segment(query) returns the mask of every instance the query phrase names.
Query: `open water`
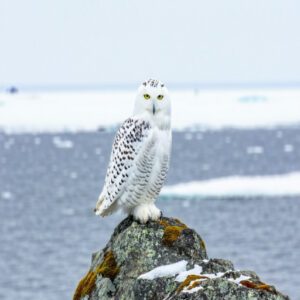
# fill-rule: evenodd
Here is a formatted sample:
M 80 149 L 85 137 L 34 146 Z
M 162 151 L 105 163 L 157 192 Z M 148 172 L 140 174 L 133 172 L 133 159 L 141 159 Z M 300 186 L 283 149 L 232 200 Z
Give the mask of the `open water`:
M 114 133 L 106 132 L 88 133 L 7 135 L 0 133 L 0 299 L 44 300 L 71 299 L 75 288 L 79 280 L 89 268 L 91 254 L 104 246 L 116 225 L 125 217 L 119 214 L 103 219 L 97 218 L 92 211 L 103 183 Z M 206 242 L 209 257 L 218 257 L 232 260 L 237 269 L 250 269 L 256 271 L 264 282 L 275 285 L 293 299 L 300 299 L 300 197 L 260 197 L 183 198 L 164 198 L 157 201 L 166 216 L 176 216 L 199 233 Z M 281 174 L 300 170 L 300 130 L 296 128 L 270 130 L 232 130 L 174 133 L 171 166 L 168 179 L 168 184 L 233 175 L 246 175 Z

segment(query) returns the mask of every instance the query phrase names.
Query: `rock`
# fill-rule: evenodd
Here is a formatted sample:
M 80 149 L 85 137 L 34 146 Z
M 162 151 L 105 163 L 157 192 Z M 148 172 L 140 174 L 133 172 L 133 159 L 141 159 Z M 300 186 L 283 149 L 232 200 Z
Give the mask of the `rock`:
M 128 217 L 117 226 L 109 242 L 103 250 L 93 254 L 91 267 L 87 274 L 79 283 L 72 300 L 137 300 L 206 299 L 231 299 L 242 300 L 246 299 L 269 300 L 281 300 L 289 298 L 279 292 L 273 287 L 260 281 L 259 277 L 253 271 L 235 271 L 233 264 L 229 261 L 221 259 L 208 259 L 204 242 L 198 234 L 177 219 L 163 217 L 157 222 L 152 221 L 145 224 L 141 224 Z M 185 270 L 175 270 L 179 267 Z M 177 273 L 181 274 L 176 278 Z M 138 278 L 143 274 L 142 278 Z

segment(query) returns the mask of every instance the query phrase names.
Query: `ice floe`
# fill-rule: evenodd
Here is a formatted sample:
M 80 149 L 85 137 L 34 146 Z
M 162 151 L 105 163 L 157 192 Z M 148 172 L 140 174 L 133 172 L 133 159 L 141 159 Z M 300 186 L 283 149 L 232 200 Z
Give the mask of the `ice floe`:
M 0 92 L 0 129 L 8 133 L 13 132 L 51 132 L 74 131 L 93 131 L 105 128 L 114 128 L 131 115 L 133 108 L 133 103 L 136 91 L 102 91 L 98 92 L 45 92 L 9 94 Z M 242 89 L 240 90 L 202 90 L 198 91 L 188 90 L 176 90 L 172 92 L 172 120 L 173 128 L 177 130 L 190 129 L 199 129 L 246 128 L 286 126 L 300 124 L 300 112 L 298 108 L 300 97 L 300 89 L 262 89 L 250 90 Z M 190 140 L 189 134 L 186 138 Z
M 163 196 L 214 196 L 218 197 L 229 196 L 291 196 L 300 195 L 300 172 L 276 175 L 260 176 L 234 176 L 210 179 L 211 180 L 196 181 L 178 184 L 164 187 L 161 194 Z

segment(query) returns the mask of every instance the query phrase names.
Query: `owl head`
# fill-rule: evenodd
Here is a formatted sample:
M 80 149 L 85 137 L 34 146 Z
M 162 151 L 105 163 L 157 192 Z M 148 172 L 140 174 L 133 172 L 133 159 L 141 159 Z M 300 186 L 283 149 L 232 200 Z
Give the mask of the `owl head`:
M 157 80 L 149 79 L 141 84 L 138 91 L 135 101 L 134 115 L 139 115 L 141 114 L 146 115 L 151 118 L 169 117 L 171 113 L 171 106 L 169 94 L 167 89 L 163 83 Z

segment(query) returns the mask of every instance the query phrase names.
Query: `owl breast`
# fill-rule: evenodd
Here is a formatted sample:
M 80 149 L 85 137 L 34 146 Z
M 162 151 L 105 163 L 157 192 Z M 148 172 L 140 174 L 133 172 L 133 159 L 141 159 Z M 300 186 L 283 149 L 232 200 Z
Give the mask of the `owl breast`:
M 171 145 L 171 130 L 161 130 L 158 128 L 152 128 L 145 142 L 143 147 L 139 152 L 134 165 L 127 184 L 122 195 L 119 199 L 119 204 L 123 205 L 129 208 L 144 203 L 150 203 L 155 201 L 160 192 L 167 175 L 169 164 Z

